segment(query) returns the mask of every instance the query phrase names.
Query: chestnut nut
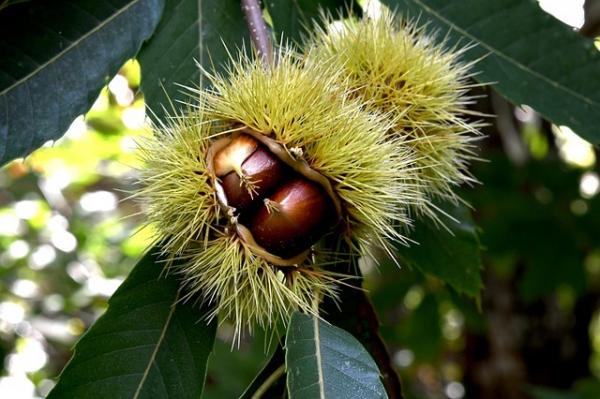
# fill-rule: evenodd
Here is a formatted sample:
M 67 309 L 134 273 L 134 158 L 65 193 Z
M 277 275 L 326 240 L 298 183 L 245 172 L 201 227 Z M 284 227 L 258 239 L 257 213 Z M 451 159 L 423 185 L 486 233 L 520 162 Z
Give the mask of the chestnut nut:
M 220 181 L 228 206 L 232 207 L 251 233 L 256 243 L 271 254 L 285 259 L 294 257 L 306 250 L 323 236 L 333 223 L 335 211 L 331 199 L 320 184 L 307 178 L 287 165 L 265 146 L 249 135 L 242 134 L 232 139 L 226 146 L 216 153 L 213 161 L 214 171 Z
M 264 204 L 252 218 L 250 227 L 253 236 L 257 243 L 270 252 L 278 256 L 285 258 L 298 254 L 316 242 L 325 233 L 328 226 L 328 217 L 331 213 L 331 208 L 325 193 L 317 184 L 304 178 L 295 178 L 282 185 L 270 198 L 265 198 Z
M 285 165 L 269 151 L 264 147 L 260 145 L 241 165 L 241 170 L 243 178 L 233 171 L 224 176 L 221 183 L 225 193 L 229 206 L 236 208 L 240 212 L 246 209 L 253 203 L 255 199 L 263 198 L 274 188 L 278 185 L 283 178 Z

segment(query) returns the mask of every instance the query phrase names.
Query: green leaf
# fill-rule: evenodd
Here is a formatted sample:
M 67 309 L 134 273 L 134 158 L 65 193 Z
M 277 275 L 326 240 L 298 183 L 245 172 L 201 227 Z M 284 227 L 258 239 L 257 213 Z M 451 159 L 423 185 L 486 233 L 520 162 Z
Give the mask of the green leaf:
M 480 244 L 474 223 L 471 217 L 469 209 L 464 206 L 454 207 L 450 205 L 445 205 L 441 207 L 459 222 L 447 221 L 447 226 L 452 233 L 442 228 L 438 228 L 427 221 L 420 221 L 416 223 L 414 232 L 409 236 L 419 244 L 413 244 L 409 248 L 403 247 L 398 250 L 403 263 L 415 268 L 421 272 L 435 276 L 446 282 L 457 291 L 472 296 L 477 296 L 482 287 L 481 270 Z
M 203 313 L 197 306 L 179 301 L 179 283 L 172 276 L 162 277 L 163 265 L 155 255 L 149 253 L 137 265 L 126 280 L 109 301 L 108 310 L 75 345 L 74 355 L 62 373 L 56 386 L 49 394 L 48 398 L 157 398 L 200 398 L 204 382 L 207 361 L 215 338 L 215 323 L 207 324 L 201 320 Z
M 86 112 L 95 100 L 101 89 L 126 61 L 134 56 L 143 41 L 150 37 L 160 18 L 163 0 L 88 0 L 82 1 L 57 0 L 53 1 L 30 1 L 8 7 L 0 12 L 0 165 L 14 158 L 25 156 L 47 141 L 59 138 L 78 115 Z
M 332 298 L 325 298 L 320 306 L 320 310 L 328 322 L 352 334 L 364 347 L 372 357 L 378 366 L 383 384 L 389 397 L 400 399 L 403 397 L 401 382 L 394 368 L 388 351 L 380 333 L 380 324 L 374 307 L 366 293 L 362 288 L 363 279 L 359 267 L 357 258 L 349 256 L 346 261 L 337 264 L 335 271 L 346 275 L 355 277 L 339 287 L 338 296 L 336 300 Z M 336 251 L 342 251 L 346 253 L 351 253 L 345 242 L 335 243 Z M 398 287 L 395 287 L 393 297 L 397 297 Z
M 147 106 L 154 112 L 159 119 L 165 115 L 164 108 L 171 113 L 171 104 L 177 108 L 181 107 L 181 101 L 189 101 L 189 95 L 180 85 L 191 87 L 202 87 L 200 70 L 195 63 L 199 63 L 208 70 L 212 70 L 213 64 L 218 71 L 223 69 L 229 59 L 227 48 L 233 55 L 237 47 L 241 48 L 244 42 L 249 43 L 247 27 L 243 17 L 239 0 L 166 0 L 163 17 L 152 39 L 146 43 L 140 52 L 139 59 L 142 69 L 142 88 Z
M 274 31 L 278 42 L 280 37 L 290 41 L 300 42 L 304 34 L 306 34 L 306 27 L 311 27 L 315 22 L 319 22 L 320 18 L 320 10 L 330 13 L 335 16 L 351 7 L 355 14 L 360 14 L 360 8 L 355 1 L 337 0 L 299 0 L 295 1 L 283 0 L 271 0 L 263 2 L 271 17 Z
M 352 335 L 317 318 L 295 312 L 288 327 L 285 347 L 286 351 L 287 385 L 290 399 L 301 398 L 387 398 L 386 392 L 381 382 L 378 368 L 369 354 Z
M 595 144 L 600 143 L 600 85 L 597 73 L 600 68 L 600 52 L 596 49 L 592 40 L 582 37 L 570 28 L 542 11 L 536 1 L 510 0 L 467 0 L 450 2 L 445 0 L 382 0 L 392 8 L 428 23 L 428 30 L 439 30 L 438 40 L 444 40 L 449 31 L 447 46 L 474 43 L 473 47 L 464 54 L 464 61 L 482 60 L 473 68 L 480 73 L 474 77 L 481 82 L 495 82 L 494 88 L 516 105 L 527 104 L 555 124 L 568 126 L 584 138 Z

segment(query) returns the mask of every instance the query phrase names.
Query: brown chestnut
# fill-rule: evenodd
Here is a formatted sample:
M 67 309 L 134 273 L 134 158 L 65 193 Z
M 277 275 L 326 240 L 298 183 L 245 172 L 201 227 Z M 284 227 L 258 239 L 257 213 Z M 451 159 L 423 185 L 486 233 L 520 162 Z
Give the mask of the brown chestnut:
M 298 177 L 285 183 L 268 198 L 264 200 L 265 204 L 257 212 L 251 220 L 250 229 L 255 241 L 266 250 L 275 255 L 285 258 L 290 258 L 309 248 L 313 244 L 323 235 L 330 226 L 334 211 L 327 196 L 319 185 L 302 177 Z
M 263 146 L 260 146 L 241 164 L 241 172 L 244 177 L 243 181 L 236 172 L 231 172 L 224 177 L 221 184 L 224 190 L 228 205 L 234 207 L 239 211 L 246 209 L 255 201 L 264 198 L 283 178 L 285 168 L 285 164 Z

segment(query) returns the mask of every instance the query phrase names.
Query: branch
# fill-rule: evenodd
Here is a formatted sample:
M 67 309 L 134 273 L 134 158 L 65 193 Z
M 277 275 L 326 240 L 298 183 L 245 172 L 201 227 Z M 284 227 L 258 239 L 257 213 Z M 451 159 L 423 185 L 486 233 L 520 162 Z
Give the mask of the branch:
M 357 338 L 374 359 L 379 368 L 384 386 L 390 399 L 404 399 L 401 382 L 394 368 L 388 351 L 379 331 L 379 321 L 372 303 L 362 289 L 362 277 L 359 270 L 356 257 L 350 254 L 350 249 L 346 243 L 338 240 L 336 244 L 329 243 L 331 248 L 335 248 L 335 252 L 346 254 L 347 258 L 344 263 L 338 264 L 335 271 L 357 277 L 347 284 L 340 287 L 339 298 L 339 304 L 327 297 L 321 306 L 322 314 L 327 321 L 347 331 Z M 335 242 L 337 238 L 331 238 Z
M 585 21 L 579 32 L 583 35 L 588 37 L 593 38 L 600 35 L 600 1 L 596 0 L 586 0 L 584 4 Z
M 514 109 L 507 100 L 504 99 L 499 95 L 492 91 L 490 95 L 491 104 L 497 116 L 496 121 L 496 126 L 505 152 L 510 160 L 517 165 L 522 165 L 529 159 L 529 153 L 527 148 L 521 137 L 518 127 L 513 119 L 513 113 Z
M 248 26 L 252 42 L 265 67 L 267 67 L 272 64 L 273 58 L 273 52 L 272 45 L 265 21 L 264 21 L 261 8 L 258 0 L 241 0 L 241 4 Z
M 282 364 L 270 375 L 256 391 L 252 397 L 253 399 L 262 398 L 269 390 L 279 379 L 281 377 L 285 374 L 285 364 Z

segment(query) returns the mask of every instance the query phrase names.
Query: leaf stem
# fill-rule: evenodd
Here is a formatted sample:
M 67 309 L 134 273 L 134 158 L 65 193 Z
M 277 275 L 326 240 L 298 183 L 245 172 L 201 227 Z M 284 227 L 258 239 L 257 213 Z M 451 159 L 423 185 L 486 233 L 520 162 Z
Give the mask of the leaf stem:
M 252 42 L 265 67 L 268 67 L 273 62 L 273 50 L 267 27 L 262 15 L 262 11 L 258 0 L 241 0 L 241 6 L 247 22 Z
M 285 370 L 285 365 L 283 364 L 275 370 L 271 374 L 255 392 L 252 396 L 252 399 L 260 399 L 277 380 L 284 374 Z

